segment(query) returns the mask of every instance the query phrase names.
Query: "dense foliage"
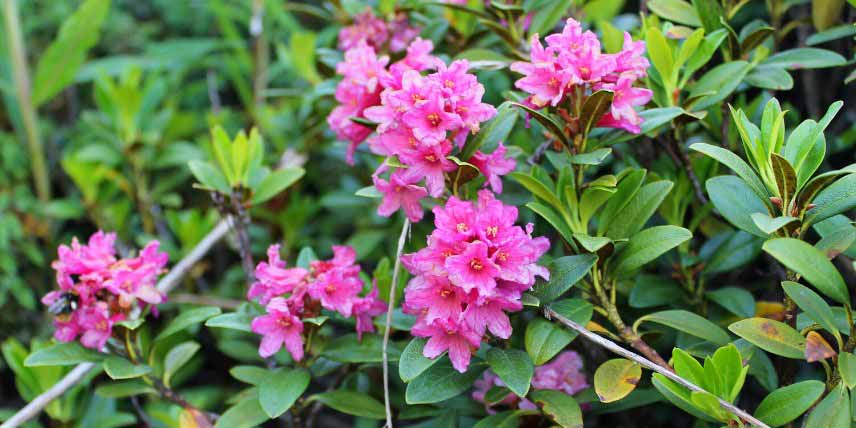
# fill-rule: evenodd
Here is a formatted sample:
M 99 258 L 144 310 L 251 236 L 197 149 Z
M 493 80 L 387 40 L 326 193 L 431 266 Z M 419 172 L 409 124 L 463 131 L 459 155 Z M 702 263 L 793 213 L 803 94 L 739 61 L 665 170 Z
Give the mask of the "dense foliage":
M 851 288 L 856 284 L 856 112 L 845 94 L 852 92 L 856 5 L 851 0 L 499 0 L 253 1 L 3 0 L 0 46 L 0 314 L 0 427 L 124 427 L 543 427 L 852 427 L 856 420 L 856 335 Z

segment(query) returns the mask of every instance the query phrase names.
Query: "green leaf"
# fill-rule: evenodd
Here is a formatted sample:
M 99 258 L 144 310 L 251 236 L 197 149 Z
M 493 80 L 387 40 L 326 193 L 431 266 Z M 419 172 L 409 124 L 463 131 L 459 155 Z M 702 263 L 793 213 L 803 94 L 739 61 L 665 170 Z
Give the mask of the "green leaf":
M 582 106 L 579 119 L 582 126 L 583 135 L 587 135 L 590 130 L 594 128 L 600 119 L 610 108 L 614 96 L 613 92 L 606 90 L 598 90 L 587 97 Z
M 311 378 L 308 372 L 303 369 L 281 369 L 269 374 L 259 385 L 259 403 L 266 414 L 272 419 L 277 418 L 289 409 L 303 393 L 308 386 Z
M 634 272 L 646 264 L 691 238 L 692 234 L 689 230 L 676 226 L 666 225 L 664 226 L 655 226 L 641 231 L 632 236 L 627 244 L 618 252 L 613 261 L 616 275 L 624 275 Z
M 548 203 L 558 210 L 562 210 L 564 206 L 554 191 L 550 189 L 542 182 L 530 175 L 520 172 L 512 172 L 509 176 L 514 179 L 534 195 Z
M 794 329 L 786 324 L 771 319 L 761 318 L 749 318 L 729 325 L 729 330 L 753 344 L 768 352 L 788 358 L 804 360 L 805 338 Z
M 505 102 L 498 107 L 496 116 L 486 123 L 482 125 L 479 132 L 465 144 L 458 157 L 465 161 L 469 160 L 473 153 L 477 150 L 484 149 L 494 150 L 500 142 L 506 141 L 517 120 L 518 112 L 510 102 Z
M 520 417 L 534 413 L 537 414 L 537 411 L 529 410 L 513 410 L 498 413 L 488 416 L 478 421 L 472 428 L 519 428 L 520 422 Z
M 774 218 L 765 213 L 756 212 L 756 213 L 751 214 L 751 218 L 755 225 L 763 232 L 767 234 L 772 234 L 774 233 L 786 225 L 798 220 L 797 218 L 788 216 L 781 216 Z
M 554 136 L 562 141 L 565 145 L 569 145 L 569 139 L 562 129 L 562 126 L 557 123 L 556 120 L 549 116 L 545 113 L 531 108 L 531 107 L 519 103 L 513 102 L 511 104 L 524 110 L 534 118 L 550 132 Z
M 539 300 L 545 303 L 549 303 L 562 295 L 587 274 L 597 260 L 597 256 L 593 254 L 582 254 L 578 255 L 561 257 L 553 260 L 549 265 L 550 275 L 550 281 L 545 283 L 536 285 L 534 293 Z
M 797 184 L 796 171 L 785 158 L 773 152 L 770 156 L 771 165 L 779 195 L 783 198 L 786 205 L 789 204 L 795 193 Z
M 719 289 L 707 292 L 706 296 L 713 301 L 735 315 L 742 317 L 752 317 L 755 313 L 755 300 L 750 292 L 742 288 L 727 286 Z
M 757 88 L 782 91 L 792 89 L 794 81 L 791 75 L 783 67 L 767 66 L 756 67 L 745 77 L 745 82 Z
M 690 146 L 690 149 L 700 152 L 715 159 L 729 168 L 745 181 L 752 190 L 759 198 L 764 199 L 768 197 L 768 193 L 764 185 L 758 176 L 746 162 L 734 153 L 726 149 L 716 146 L 704 143 L 696 143 Z
M 318 84 L 321 80 L 315 65 L 316 39 L 316 35 L 311 32 L 300 31 L 298 32 L 293 32 L 289 41 L 291 60 L 295 70 L 301 77 L 313 84 Z
M 429 359 L 423 355 L 423 350 L 427 339 L 419 338 L 414 338 L 408 344 L 403 351 L 399 360 L 399 376 L 405 383 L 409 382 L 438 362 L 440 358 Z
M 546 34 L 555 27 L 558 22 L 566 16 L 568 10 L 574 4 L 573 0 L 556 0 L 547 2 L 540 7 L 536 9 L 525 11 L 528 13 L 533 11 L 533 16 L 528 31 L 528 35 L 539 34 Z
M 800 284 L 790 281 L 785 281 L 781 283 L 785 292 L 796 304 L 801 309 L 821 326 L 829 332 L 837 336 L 839 335 L 839 331 L 836 327 L 831 308 L 819 295 L 810 289 Z
M 224 328 L 229 329 L 247 332 L 252 332 L 251 327 L 251 323 L 255 315 L 248 313 L 240 313 L 236 312 L 234 313 L 227 313 L 215 316 L 209 319 L 205 323 L 206 327 Z
M 412 380 L 407 386 L 405 393 L 406 403 L 412 405 L 437 403 L 455 397 L 470 388 L 475 380 L 479 377 L 486 368 L 482 365 L 471 365 L 465 373 L 460 373 L 453 368 L 447 357 L 441 357 L 442 361 L 432 366 Z
M 573 241 L 571 229 L 568 224 L 555 209 L 550 206 L 534 201 L 526 203 L 526 207 L 528 208 L 546 220 L 568 243 Z
M 682 0 L 650 0 L 646 3 L 650 10 L 661 17 L 677 23 L 687 25 L 693 27 L 701 27 L 702 23 L 696 10 L 689 2 Z
M 628 299 L 629 305 L 634 308 L 645 308 L 658 306 L 673 302 L 675 297 L 682 293 L 682 289 L 672 280 L 658 275 L 654 275 L 640 274 L 635 277 L 635 282 Z
M 852 36 L 856 35 L 856 26 L 848 24 L 844 24 L 810 35 L 806 40 L 806 44 L 809 46 L 813 46 L 825 43 L 830 41 Z
M 600 165 L 613 150 L 609 148 L 600 148 L 594 150 L 590 152 L 574 155 L 570 157 L 570 163 L 580 165 Z
M 636 326 L 646 321 L 664 325 L 708 341 L 716 345 L 721 346 L 730 342 L 730 338 L 728 334 L 718 326 L 709 320 L 694 313 L 684 310 L 667 310 L 646 315 L 636 320 Z
M 856 355 L 849 352 L 841 352 L 838 357 L 838 367 L 840 376 L 848 388 L 853 389 L 856 385 Z
M 689 95 L 690 98 L 700 95 L 704 93 L 713 91 L 714 95 L 709 95 L 704 97 L 697 102 L 694 107 L 697 110 L 702 110 L 722 101 L 726 98 L 735 90 L 752 67 L 747 61 L 731 61 L 719 65 L 713 68 L 706 73 L 693 85 Z
M 757 236 L 764 237 L 769 236 L 757 227 L 750 214 L 759 212 L 764 213 L 769 212 L 764 204 L 743 180 L 734 176 L 717 176 L 706 181 L 706 188 L 711 201 L 723 217 L 733 225 L 740 229 Z
M 539 390 L 533 391 L 530 395 L 532 400 L 542 408 L 543 412 L 550 416 L 553 421 L 563 428 L 583 428 L 583 421 L 580 408 L 574 398 L 562 392 L 553 390 Z
M 276 170 L 266 176 L 253 191 L 252 204 L 259 204 L 264 202 L 278 194 L 301 178 L 305 173 L 304 168 L 285 168 Z
M 650 135 L 653 131 L 663 125 L 665 125 L 684 113 L 683 109 L 679 107 L 661 107 L 644 110 L 640 113 L 640 117 L 642 117 L 643 121 L 640 127 L 642 134 Z
M 820 192 L 810 202 L 816 205 L 807 212 L 804 218 L 804 225 L 806 226 L 817 223 L 835 215 L 848 211 L 856 207 L 856 188 L 856 174 L 851 173 L 837 180 Z M 807 188 L 811 187 L 811 182 L 805 187 Z
M 754 416 L 772 427 L 782 426 L 796 419 L 812 406 L 824 391 L 824 383 L 816 380 L 807 380 L 780 388 L 767 395 L 755 411 Z
M 269 374 L 267 370 L 261 367 L 246 365 L 232 367 L 229 371 L 231 376 L 240 381 L 248 384 L 257 386 L 260 385 Z
M 544 319 L 536 318 L 527 324 L 525 335 L 525 347 L 527 351 L 536 365 L 541 365 L 550 360 L 574 339 L 575 335 L 553 323 Z
M 641 230 L 669 193 L 674 185 L 671 181 L 661 180 L 642 186 L 629 200 L 624 201 L 625 205 L 615 216 L 609 218 L 609 222 L 605 227 L 605 235 L 614 240 L 628 238 Z M 611 199 L 619 197 L 620 188 L 616 192 Z
M 796 48 L 779 52 L 769 57 L 761 63 L 761 66 L 769 66 L 782 67 L 790 70 L 824 68 L 846 65 L 846 59 L 838 53 L 828 50 L 816 48 Z
M 360 363 L 379 362 L 383 361 L 383 338 L 374 334 L 368 335 L 364 335 L 360 341 L 355 333 L 351 333 L 334 338 L 327 344 L 321 354 L 324 357 L 333 361 L 348 363 Z M 393 343 L 389 343 L 388 352 L 389 361 L 398 361 L 401 352 Z
M 628 395 L 635 389 L 641 378 L 642 372 L 641 367 L 638 363 L 622 358 L 618 358 L 609 360 L 599 366 L 594 375 L 594 387 L 600 401 L 604 403 L 609 403 L 620 400 Z
M 33 80 L 32 103 L 37 107 L 47 101 L 73 82 L 76 75 L 81 66 L 85 61 L 88 51 L 97 44 L 102 24 L 108 13 L 110 6 L 110 0 L 86 0 L 62 24 L 55 40 L 45 49 L 36 66 Z
M 133 380 L 119 381 L 100 386 L 95 389 L 95 393 L 100 396 L 110 398 L 125 398 L 137 395 L 150 394 L 156 394 L 157 392 L 154 388 L 148 385 L 141 380 L 135 379 Z
M 216 421 L 215 428 L 251 428 L 259 426 L 269 419 L 267 415 L 261 407 L 257 393 L 254 392 L 225 411 Z
M 830 391 L 827 395 L 814 409 L 805 420 L 805 426 L 813 428 L 847 428 L 851 427 L 851 406 L 849 393 L 843 386 L 843 385 Z
M 520 397 L 525 397 L 529 390 L 531 380 L 534 373 L 534 368 L 532 360 L 526 352 L 516 349 L 504 349 L 495 347 L 488 350 L 486 358 L 488 363 L 492 369 L 509 389 Z
M 383 404 L 374 398 L 367 394 L 350 390 L 340 389 L 338 390 L 317 394 L 310 397 L 308 401 L 318 401 L 331 408 L 346 414 L 373 419 L 385 419 L 385 410 Z
M 132 363 L 127 359 L 115 356 L 110 356 L 104 360 L 103 365 L 105 371 L 111 378 L 116 380 L 138 378 L 152 372 L 151 366 L 143 365 L 136 365 Z
M 191 360 L 201 347 L 201 345 L 194 341 L 188 341 L 177 345 L 170 350 L 164 359 L 163 374 L 163 381 L 168 387 L 170 384 L 170 380 L 176 372 Z
M 25 367 L 50 366 L 59 366 L 74 365 L 85 362 L 96 362 L 104 359 L 106 355 L 91 349 L 85 348 L 77 342 L 67 342 L 65 343 L 58 343 L 48 347 L 37 350 L 28 355 L 24 362 Z
M 672 49 L 660 29 L 656 27 L 649 27 L 646 32 L 646 42 L 647 52 L 652 64 L 666 83 L 672 87 L 677 83 L 672 80 L 674 72 L 674 59 Z M 649 6 L 653 2 L 648 2 Z
M 158 341 L 181 331 L 192 326 L 203 322 L 221 313 L 221 309 L 218 307 L 200 307 L 188 310 L 182 313 L 172 320 L 162 332 L 156 337 L 154 341 Z
M 211 163 L 199 160 L 192 160 L 188 162 L 188 166 L 197 181 L 208 190 L 215 190 L 226 194 L 230 193 L 230 187 L 225 176 L 215 167 Z
M 766 241 L 762 248 L 788 268 L 797 272 L 818 290 L 827 296 L 843 304 L 849 304 L 849 293 L 841 275 L 833 265 L 820 250 L 803 241 L 792 238 L 777 238 Z

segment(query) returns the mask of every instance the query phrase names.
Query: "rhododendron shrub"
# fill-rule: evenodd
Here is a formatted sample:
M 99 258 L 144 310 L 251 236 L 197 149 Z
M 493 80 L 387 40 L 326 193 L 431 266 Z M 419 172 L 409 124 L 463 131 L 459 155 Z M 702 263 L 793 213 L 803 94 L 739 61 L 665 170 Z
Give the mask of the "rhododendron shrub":
M 853 80 L 853 1 L 592 0 L 120 1 L 29 2 L 4 1 L 0 78 L 5 115 L 0 114 L 0 307 L 0 379 L 0 428 L 44 427 L 313 428 L 579 428 L 852 427 L 856 395 L 856 329 L 851 292 L 856 254 L 855 110 L 841 99 Z
M 42 303 L 49 306 L 54 315 L 55 338 L 63 343 L 78 340 L 85 347 L 101 350 L 112 336 L 114 323 L 128 319 L 132 311 L 150 307 L 155 311 L 155 306 L 163 302 L 166 297 L 155 286 L 158 277 L 164 272 L 169 255 L 159 251 L 159 241 L 152 241 L 143 248 L 137 257 L 117 258 L 115 245 L 116 234 L 99 231 L 91 236 L 86 244 L 81 244 L 75 237 L 70 246 L 63 244 L 57 249 L 58 257 L 51 265 L 55 271 L 58 290 L 52 291 L 42 298 Z

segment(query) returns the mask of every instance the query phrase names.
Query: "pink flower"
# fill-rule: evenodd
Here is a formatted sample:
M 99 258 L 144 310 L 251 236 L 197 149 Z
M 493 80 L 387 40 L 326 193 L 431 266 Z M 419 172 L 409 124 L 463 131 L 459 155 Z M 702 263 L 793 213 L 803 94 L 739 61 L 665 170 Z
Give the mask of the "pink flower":
M 279 351 L 284 344 L 295 361 L 300 361 L 304 353 L 303 347 L 304 343 L 302 338 L 303 324 L 300 318 L 292 314 L 286 299 L 278 297 L 271 300 L 266 307 L 267 314 L 255 318 L 251 324 L 252 331 L 263 336 L 259 349 L 260 356 L 267 358 Z
M 553 106 L 558 105 L 563 98 L 568 86 L 575 84 L 579 81 L 579 77 L 575 74 L 573 69 L 561 69 L 556 62 L 554 49 L 550 48 L 545 49 L 538 39 L 537 33 L 531 40 L 531 62 L 516 62 L 510 65 L 510 69 L 525 76 L 515 82 L 515 87 L 531 94 L 530 101 L 535 107 L 539 108 L 549 104 Z
M 366 11 L 356 16 L 352 25 L 344 27 L 340 30 L 338 38 L 338 48 L 341 50 L 347 50 L 357 46 L 359 43 L 363 42 L 376 49 L 381 47 L 387 41 L 388 35 L 386 23 L 381 19 L 376 17 L 369 7 Z
M 557 356 L 550 362 L 536 368 L 532 381 L 532 387 L 536 389 L 544 389 L 559 390 L 569 395 L 572 395 L 581 390 L 589 386 L 582 371 L 583 365 L 580 357 L 575 351 L 564 351 Z
M 500 269 L 488 255 L 488 247 L 484 242 L 478 241 L 469 243 L 466 248 L 461 254 L 448 257 L 446 261 L 446 268 L 449 272 L 449 280 L 457 286 L 468 292 L 476 288 L 481 292 L 487 292 L 496 287 L 496 282 L 495 278 L 499 275 Z
M 419 200 L 427 195 L 426 188 L 414 184 L 413 180 L 408 180 L 401 174 L 396 171 L 391 174 L 389 182 L 378 177 L 373 177 L 375 188 L 384 195 L 383 200 L 378 209 L 378 214 L 385 217 L 389 217 L 400 208 L 403 208 L 405 213 L 410 221 L 417 222 L 422 219 L 423 213 Z
M 609 115 L 604 115 L 598 124 L 599 126 L 620 128 L 636 134 L 640 133 L 642 120 L 634 109 L 635 106 L 645 105 L 652 97 L 653 93 L 649 89 L 633 87 L 634 78 L 629 74 L 624 74 L 619 77 L 616 84 L 606 84 L 602 85 L 605 89 L 609 89 L 614 92 L 614 96 Z
M 82 345 L 88 348 L 99 350 L 103 349 L 107 341 L 112 336 L 112 327 L 114 323 L 123 320 L 126 316 L 123 314 L 115 314 L 111 315 L 107 304 L 103 302 L 96 302 L 94 304 L 80 308 L 75 314 L 76 321 L 78 325 L 77 329 L 81 334 L 80 341 Z
M 407 313 L 418 313 L 422 315 L 425 322 L 430 323 L 438 319 L 458 319 L 463 312 L 464 304 L 470 300 L 468 295 L 460 288 L 453 285 L 445 278 L 433 276 L 424 276 L 412 282 L 408 288 L 407 301 L 405 306 Z
M 535 275 L 549 275 L 546 269 L 537 265 L 537 259 L 549 249 L 549 241 L 545 238 L 531 238 L 531 227 L 522 228 L 514 225 L 517 217 L 517 209 L 499 202 L 489 190 L 481 190 L 477 204 L 451 196 L 445 205 L 434 207 L 436 228 L 427 239 L 428 246 L 416 252 L 402 256 L 402 263 L 413 275 L 405 291 L 404 312 L 418 316 L 411 333 L 419 337 L 430 337 L 431 349 L 425 348 L 424 356 L 434 358 L 448 348 L 457 370 L 465 370 L 471 351 L 477 348 L 483 336 L 489 333 L 499 338 L 508 338 L 513 331 L 507 313 L 522 310 L 521 295 L 535 283 Z M 456 347 L 453 355 L 452 346 Z
M 137 257 L 117 259 L 114 246 L 116 235 L 99 231 L 91 236 L 86 245 L 81 245 L 75 237 L 70 246 L 60 245 L 58 249 L 58 259 L 52 263 L 56 276 L 59 289 L 48 293 L 41 301 L 55 313 L 55 337 L 64 343 L 78 338 L 85 347 L 101 350 L 111 336 L 114 323 L 125 319 L 138 301 L 155 306 L 166 298 L 156 287 L 157 277 L 165 271 L 168 255 L 159 251 L 159 241 L 148 242 Z
M 353 305 L 353 312 L 356 322 L 356 331 L 360 340 L 364 332 L 374 332 L 375 328 L 373 322 L 373 318 L 386 312 L 387 310 L 387 303 L 378 298 L 378 288 L 374 283 L 371 292 L 364 297 L 355 299 Z
M 454 113 L 450 113 L 445 110 L 445 104 L 442 97 L 432 94 L 425 100 L 403 114 L 402 119 L 403 123 L 412 128 L 414 134 L 418 140 L 428 144 L 435 144 L 445 139 L 447 131 L 453 130 L 463 126 L 460 116 Z
M 381 77 L 387 73 L 385 67 L 390 59 L 386 56 L 378 57 L 374 49 L 362 41 L 355 47 L 350 49 L 345 52 L 344 61 L 339 63 L 336 68 L 337 73 L 343 75 L 345 81 L 364 88 L 368 92 L 375 92 L 379 87 Z
M 324 308 L 336 311 L 347 317 L 351 317 L 354 301 L 362 287 L 359 277 L 350 274 L 346 271 L 341 269 L 333 269 L 318 278 L 308 286 L 308 294 L 314 299 L 319 300 Z
M 447 139 L 437 144 L 429 146 L 423 145 L 411 150 L 404 150 L 399 153 L 399 159 L 409 167 L 404 170 L 404 178 L 411 180 L 418 181 L 424 178 L 429 194 L 433 197 L 440 197 L 445 189 L 445 173 L 457 169 L 456 164 L 447 158 L 452 149 L 451 144 Z
M 309 273 L 307 270 L 298 267 L 287 269 L 285 268 L 286 264 L 280 258 L 279 251 L 280 245 L 272 245 L 267 249 L 268 261 L 263 261 L 258 264 L 255 270 L 255 274 L 256 282 L 252 284 L 246 298 L 251 300 L 257 298 L 260 304 L 265 305 L 273 298 L 293 291 L 297 286 L 305 281 Z
M 569 104 L 584 102 L 584 98 L 595 91 L 603 89 L 615 92 L 610 114 L 604 115 L 597 126 L 619 128 L 638 134 L 642 120 L 633 108 L 647 103 L 651 96 L 651 91 L 633 87 L 633 83 L 638 79 L 646 76 L 649 63 L 644 56 L 645 42 L 634 42 L 626 32 L 622 51 L 616 54 L 605 54 L 601 52 L 601 45 L 595 34 L 590 31 L 584 31 L 577 21 L 568 19 L 562 33 L 546 36 L 547 48 L 542 46 L 536 35 L 531 41 L 530 61 L 513 63 L 511 69 L 524 75 L 514 85 L 530 94 L 525 103 L 535 108 L 542 108 L 548 105 L 557 106 L 570 97 Z
M 501 142 L 492 154 L 486 154 L 477 150 L 469 160 L 471 164 L 475 165 L 486 178 L 485 186 L 489 185 L 494 193 L 502 193 L 503 188 L 502 184 L 501 177 L 511 172 L 515 169 L 516 163 L 514 159 L 506 157 L 507 148 Z
M 159 241 L 152 241 L 145 246 L 137 258 L 123 259 L 113 264 L 110 268 L 112 276 L 105 283 L 105 287 L 114 294 L 119 296 L 119 305 L 125 308 L 130 307 L 136 299 L 153 305 L 160 304 L 166 297 L 156 287 L 157 276 L 163 272 L 169 256 L 165 253 L 159 251 Z
M 388 26 L 390 33 L 392 34 L 389 43 L 389 47 L 392 52 L 398 52 L 405 49 L 412 40 L 417 37 L 421 30 L 421 28 L 412 26 L 410 25 L 406 14 L 404 12 L 396 14 L 395 19 L 390 22 Z
M 427 358 L 436 358 L 447 350 L 453 366 L 456 370 L 462 373 L 466 372 L 472 353 L 479 348 L 481 339 L 479 335 L 465 324 L 456 320 L 442 319 L 429 324 L 423 324 L 417 323 L 410 332 L 417 337 L 430 337 L 422 351 Z

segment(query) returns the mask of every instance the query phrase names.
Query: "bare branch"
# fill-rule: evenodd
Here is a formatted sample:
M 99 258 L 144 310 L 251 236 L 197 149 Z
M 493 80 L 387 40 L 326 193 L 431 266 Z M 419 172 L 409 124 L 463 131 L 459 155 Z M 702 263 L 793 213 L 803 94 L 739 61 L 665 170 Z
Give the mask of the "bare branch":
M 588 330 L 582 326 L 556 312 L 551 307 L 546 307 L 543 312 L 546 318 L 552 320 L 554 319 L 565 326 L 578 332 L 589 340 L 621 356 L 637 363 L 646 368 L 662 375 L 694 392 L 709 392 L 696 385 L 673 372 L 639 355 L 625 349 L 616 343 L 598 335 Z M 745 411 L 718 397 L 716 397 L 721 407 L 756 427 L 761 428 L 770 428 L 768 425 L 754 417 Z

